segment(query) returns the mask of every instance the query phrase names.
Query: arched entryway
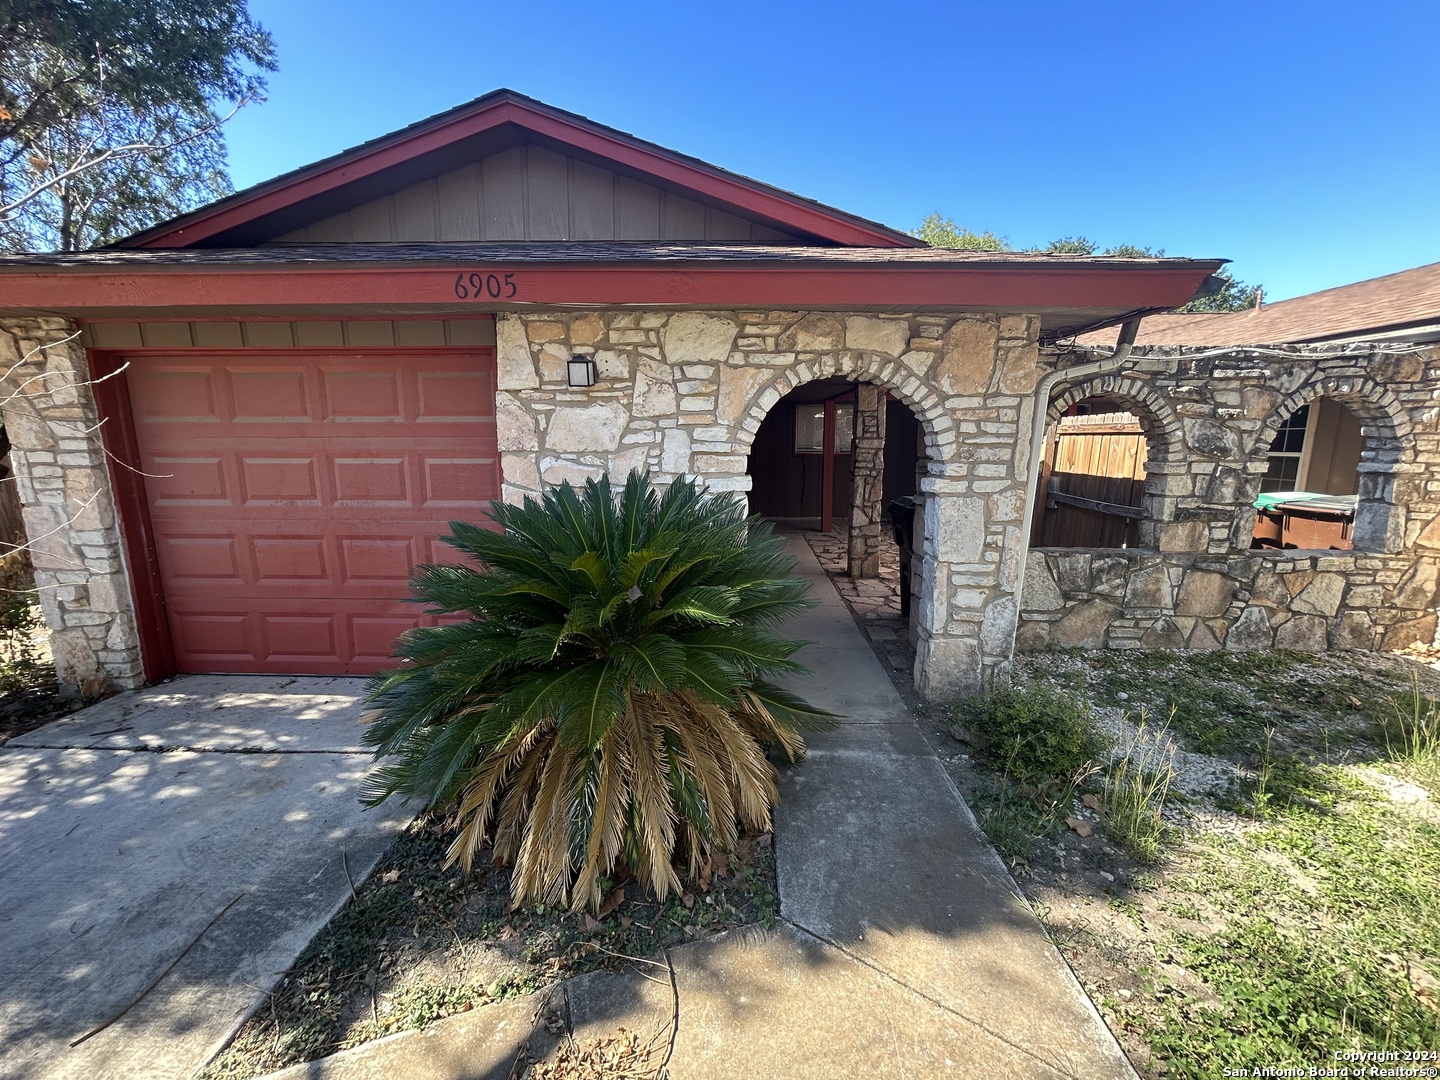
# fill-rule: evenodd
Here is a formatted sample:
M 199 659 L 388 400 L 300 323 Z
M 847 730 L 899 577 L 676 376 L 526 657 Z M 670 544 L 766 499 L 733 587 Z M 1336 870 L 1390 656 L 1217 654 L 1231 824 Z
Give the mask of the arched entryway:
M 915 660 L 910 601 L 913 588 L 919 583 L 923 546 L 917 533 L 923 529 L 923 515 L 917 513 L 917 495 L 926 460 L 921 423 L 909 406 L 874 383 L 833 376 L 804 383 L 785 394 L 769 410 L 756 433 L 747 461 L 751 510 L 773 521 L 779 528 L 801 534 L 858 619 L 872 644 L 892 670 L 910 670 Z

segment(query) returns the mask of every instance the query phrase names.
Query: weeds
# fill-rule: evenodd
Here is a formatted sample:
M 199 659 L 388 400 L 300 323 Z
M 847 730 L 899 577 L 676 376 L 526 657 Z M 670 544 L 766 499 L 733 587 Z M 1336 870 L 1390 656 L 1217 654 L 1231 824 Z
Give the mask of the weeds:
M 1031 684 L 998 686 L 989 692 L 962 700 L 953 711 L 956 721 L 986 756 L 996 763 L 1008 777 L 1025 782 L 1049 782 L 1078 776 L 1106 747 L 1090 723 L 1088 703 L 1080 696 L 1040 682 Z
M 1440 703 L 1423 695 L 1416 679 L 1412 683 L 1412 690 L 1402 703 L 1392 697 L 1391 704 L 1392 715 L 1380 723 L 1387 752 L 1392 760 L 1418 764 L 1433 763 L 1440 759 Z
M 1107 834 L 1138 860 L 1149 863 L 1159 859 L 1164 838 L 1169 830 L 1161 816 L 1175 775 L 1171 760 L 1176 748 L 1168 733 L 1168 725 L 1151 731 L 1142 715 L 1131 749 L 1111 764 L 1105 775 L 1100 815 L 1102 826 Z

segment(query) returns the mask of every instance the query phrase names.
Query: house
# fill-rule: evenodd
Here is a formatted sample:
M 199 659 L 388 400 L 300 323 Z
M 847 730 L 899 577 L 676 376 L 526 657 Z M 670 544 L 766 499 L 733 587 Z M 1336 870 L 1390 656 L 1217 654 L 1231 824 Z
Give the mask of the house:
M 1214 648 L 1397 649 L 1435 641 L 1440 435 L 1436 402 L 1440 394 L 1440 264 L 1434 264 L 1235 313 L 1157 314 L 1142 321 L 1126 374 L 1071 386 L 1051 403 L 1048 496 L 1042 491 L 1039 512 L 1046 519 L 1029 556 L 1018 643 L 1020 648 L 1049 646 Z M 1084 546 L 1086 519 L 1108 519 L 1111 536 L 1122 519 L 1140 539 L 1123 550 Z M 1077 334 L 1062 363 L 1076 363 L 1116 347 L 1113 329 Z M 1133 423 L 1142 461 L 1101 446 L 1100 424 Z M 1117 504 L 1075 495 L 1121 489 L 1137 495 Z M 1182 521 L 1194 534 L 1181 543 L 1157 536 Z
M 976 684 L 1007 665 L 1017 636 L 1051 618 L 1064 639 L 1114 590 L 1106 568 L 1058 583 L 1061 605 L 1021 620 L 1036 430 L 1083 389 L 1138 403 L 1152 447 L 1143 542 L 1175 564 L 1182 600 L 1232 538 L 1217 491 L 1245 498 L 1255 448 L 1285 395 L 1310 393 L 1303 379 L 1252 393 L 1248 359 L 1213 404 L 1204 381 L 1160 393 L 1120 355 L 1083 361 L 1053 343 L 1074 332 L 1178 308 L 1196 295 L 1221 261 L 938 251 L 888 228 L 503 90 L 158 225 L 102 251 L 0 258 L 0 352 L 8 387 L 4 417 L 58 668 L 66 683 L 131 685 L 186 671 L 361 674 L 385 665 L 395 635 L 425 616 L 403 601 L 411 566 L 448 557 L 436 538 L 451 519 L 479 517 L 490 499 L 517 500 L 548 485 L 648 467 L 659 480 L 694 474 L 718 491 L 751 492 L 807 515 L 773 476 L 796 456 L 819 461 L 831 512 L 851 521 L 852 568 L 864 574 L 879 540 L 886 418 L 903 405 L 923 454 L 913 613 L 917 687 L 933 696 Z M 1428 466 L 1400 475 L 1423 436 L 1416 404 L 1433 373 L 1409 356 L 1352 363 L 1345 387 L 1374 399 L 1366 450 L 1377 462 L 1375 498 L 1393 509 L 1378 544 L 1409 547 L 1440 509 Z M 839 456 L 849 474 L 848 498 L 835 499 Z M 781 437 L 760 436 L 770 417 L 786 417 Z

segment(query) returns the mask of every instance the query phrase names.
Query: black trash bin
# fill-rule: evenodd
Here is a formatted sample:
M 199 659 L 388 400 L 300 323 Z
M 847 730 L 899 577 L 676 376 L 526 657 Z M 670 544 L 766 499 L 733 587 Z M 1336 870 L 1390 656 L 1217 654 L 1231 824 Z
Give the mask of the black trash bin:
M 917 505 L 915 496 L 905 496 L 893 500 L 888 504 L 892 526 L 900 557 L 900 611 L 902 617 L 908 618 L 910 610 L 911 561 L 914 549 L 914 522 Z

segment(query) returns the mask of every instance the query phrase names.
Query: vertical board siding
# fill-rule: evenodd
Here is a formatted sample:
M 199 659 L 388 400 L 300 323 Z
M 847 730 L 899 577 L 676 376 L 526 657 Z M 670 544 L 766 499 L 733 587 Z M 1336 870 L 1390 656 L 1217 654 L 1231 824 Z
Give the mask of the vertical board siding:
M 570 207 L 571 213 L 569 239 L 577 240 L 615 240 L 615 176 L 612 172 L 573 159 L 570 163 Z
M 440 176 L 437 181 L 437 196 L 439 204 L 439 239 L 446 241 L 461 241 L 480 236 L 480 175 L 478 165 L 471 165 Z
M 1147 440 L 1138 423 L 1129 414 L 1095 414 L 1062 418 L 1057 427 L 1048 466 L 1048 482 L 1044 495 L 1046 502 L 1039 540 L 1041 547 L 1135 547 L 1139 541 L 1139 512 L 1143 505 Z M 1055 495 L 1075 497 L 1117 507 L 1132 507 L 1138 512 L 1132 517 L 1057 501 Z
M 484 213 L 481 236 L 476 239 L 497 241 L 526 239 L 525 197 L 526 193 L 525 156 L 524 148 L 518 147 L 484 159 L 481 163 L 481 176 Z
M 318 242 L 541 241 L 596 240 L 803 243 L 800 237 L 543 147 L 523 144 L 280 236 L 275 242 Z
M 565 156 L 531 145 L 527 149 L 527 227 L 525 240 L 563 240 L 568 238 L 570 214 L 569 197 L 569 161 Z
M 431 180 L 400 191 L 394 196 L 395 210 L 395 234 L 397 238 L 418 241 L 434 241 L 439 238 L 438 231 L 439 202 L 437 181 Z

